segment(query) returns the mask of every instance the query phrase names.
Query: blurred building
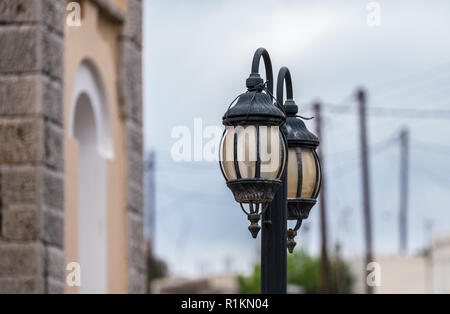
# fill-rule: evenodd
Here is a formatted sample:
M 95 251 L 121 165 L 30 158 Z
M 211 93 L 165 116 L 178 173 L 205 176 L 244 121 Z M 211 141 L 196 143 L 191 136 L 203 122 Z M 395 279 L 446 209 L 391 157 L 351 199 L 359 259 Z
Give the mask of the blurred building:
M 432 266 L 432 280 L 431 284 L 432 288 L 432 293 L 441 293 L 450 294 L 450 234 L 442 236 L 434 238 L 431 254 Z
M 237 282 L 236 276 L 232 275 L 225 275 L 221 276 L 211 276 L 195 279 L 190 279 L 171 277 L 155 280 L 152 284 L 152 288 L 151 293 L 158 294 L 235 294 L 239 293 L 239 288 Z
M 410 294 L 450 293 L 450 234 L 444 236 L 436 237 L 433 241 L 431 249 L 426 251 L 426 254 L 415 256 L 375 256 L 376 262 L 380 265 L 381 285 L 375 288 L 375 293 L 388 294 L 412 293 Z M 363 275 L 363 259 L 357 259 L 350 262 L 352 272 L 356 281 L 354 287 L 354 293 L 365 293 L 365 287 L 366 279 Z
M 141 67 L 142 35 L 142 0 L 1 0 L 0 5 L 0 277 L 0 293 L 136 293 L 145 292 L 146 284 L 143 231 L 142 160 L 142 71 Z M 67 265 L 73 261 L 81 265 L 81 287 L 66 285 Z

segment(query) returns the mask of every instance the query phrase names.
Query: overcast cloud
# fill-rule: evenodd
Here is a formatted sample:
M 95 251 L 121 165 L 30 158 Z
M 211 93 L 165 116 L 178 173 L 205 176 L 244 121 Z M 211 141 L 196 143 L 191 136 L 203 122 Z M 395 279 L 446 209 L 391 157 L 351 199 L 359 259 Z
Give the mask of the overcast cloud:
M 364 86 L 369 91 L 369 106 L 404 108 L 450 108 L 450 1 L 378 1 L 381 7 L 381 26 L 372 28 L 367 25 L 367 1 L 268 1 L 202 0 L 192 1 L 144 0 L 144 26 L 145 142 L 146 150 L 155 149 L 157 154 L 156 194 L 156 253 L 168 262 L 172 273 L 178 275 L 194 275 L 224 271 L 227 264 L 236 271 L 247 271 L 258 258 L 259 239 L 254 241 L 247 230 L 248 222 L 226 186 L 216 162 L 173 162 L 170 155 L 171 146 L 177 141 L 170 136 L 174 126 L 183 125 L 193 130 L 195 118 L 202 118 L 203 126 L 221 125 L 221 118 L 231 100 L 244 90 L 254 51 L 261 46 L 269 51 L 276 71 L 284 65 L 290 68 L 293 77 L 295 101 L 305 109 L 315 98 L 334 104 L 355 104 L 352 97 L 357 86 Z M 450 187 L 448 154 L 435 154 L 419 141 L 449 145 L 450 125 L 446 119 L 407 119 L 370 116 L 369 138 L 374 151 L 370 161 L 372 177 L 374 236 L 376 254 L 393 254 L 398 246 L 399 147 L 396 143 L 383 147 L 383 143 L 403 126 L 410 127 L 412 140 L 409 220 L 410 252 L 416 252 L 426 242 L 425 221 L 433 220 L 433 234 L 450 232 Z M 325 168 L 328 182 L 328 213 L 330 243 L 341 242 L 345 255 L 350 257 L 362 255 L 363 239 L 357 120 L 355 114 L 338 114 L 326 110 L 323 144 L 326 156 Z M 319 216 L 317 205 L 308 219 L 309 233 L 302 231 L 296 242 L 316 254 L 319 247 Z M 314 131 L 314 121 L 309 121 L 307 126 Z

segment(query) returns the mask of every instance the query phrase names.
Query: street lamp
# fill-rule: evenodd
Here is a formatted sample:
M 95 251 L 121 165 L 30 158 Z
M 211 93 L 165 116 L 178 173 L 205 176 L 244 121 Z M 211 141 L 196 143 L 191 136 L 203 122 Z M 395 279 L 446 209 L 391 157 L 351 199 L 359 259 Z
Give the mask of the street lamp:
M 320 163 L 316 151 L 320 141 L 315 135 L 308 131 L 300 116 L 297 116 L 298 108 L 293 99 L 292 79 L 289 70 L 284 66 L 280 71 L 278 77 L 277 98 L 273 98 L 273 77 L 271 61 L 268 52 L 263 48 L 259 48 L 254 55 L 251 74 L 246 82 L 248 91 L 234 98 L 223 118 L 223 123 L 226 127 L 220 145 L 220 167 L 230 189 L 251 223 L 249 229 L 255 239 L 260 229 L 259 220 L 263 217 L 263 222 L 261 245 L 261 293 L 286 293 L 286 274 L 287 258 L 286 247 L 291 254 L 296 244 L 294 239 L 303 220 L 307 218 L 311 209 L 314 205 L 320 189 L 321 181 Z M 267 81 L 265 84 L 258 72 L 261 58 L 263 58 L 266 70 Z M 287 220 L 296 220 L 296 226 L 287 230 Z M 287 99 L 283 107 L 283 97 L 284 83 L 286 83 Z M 248 210 L 243 206 L 248 204 Z
M 284 67 L 280 69 L 277 84 L 277 96 L 278 102 L 282 103 L 283 99 L 283 95 L 284 81 L 286 84 L 287 100 L 284 104 L 285 111 L 287 116 L 283 131 L 287 139 L 288 145 L 287 188 L 287 219 L 296 221 L 295 228 L 290 228 L 287 232 L 287 248 L 291 254 L 296 246 L 295 238 L 303 220 L 308 218 L 311 208 L 315 205 L 318 194 L 320 190 L 321 180 L 321 171 L 320 162 L 316 150 L 319 144 L 319 139 L 307 129 L 300 116 L 297 116 L 298 111 L 298 107 L 293 99 L 292 79 L 288 68 Z
M 234 99 L 223 117 L 223 123 L 226 127 L 220 146 L 220 166 L 223 174 L 232 193 L 251 223 L 249 229 L 255 239 L 260 229 L 259 222 L 282 182 L 281 178 L 286 167 L 287 153 L 286 139 L 280 129 L 285 122 L 286 118 L 283 108 L 273 97 L 273 77 L 271 61 L 268 53 L 263 47 L 255 52 L 250 76 L 246 81 L 247 91 Z M 267 81 L 265 84 L 259 73 L 259 65 L 261 57 L 263 57 L 266 70 Z M 249 210 L 244 209 L 246 203 Z

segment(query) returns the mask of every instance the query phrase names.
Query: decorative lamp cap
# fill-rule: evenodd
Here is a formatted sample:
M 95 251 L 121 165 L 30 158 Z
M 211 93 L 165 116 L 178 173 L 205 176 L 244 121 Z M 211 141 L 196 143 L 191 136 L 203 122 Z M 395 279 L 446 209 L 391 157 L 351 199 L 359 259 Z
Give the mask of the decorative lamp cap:
M 284 124 L 286 120 L 286 116 L 282 109 L 275 103 L 273 96 L 268 93 L 263 81 L 259 75 L 260 74 L 251 74 L 247 81 L 247 85 L 248 91 L 238 96 L 234 105 L 230 107 L 223 117 L 223 123 L 225 126 L 248 125 L 254 124 L 274 126 L 280 126 Z
M 294 100 L 289 100 L 289 99 L 285 102 L 284 106 L 287 118 L 288 117 L 296 117 L 296 116 L 298 112 L 298 107 L 295 102 Z
M 246 86 L 249 90 L 253 90 L 259 86 L 263 86 L 264 82 L 264 81 L 258 73 L 252 73 L 246 81 Z
M 317 136 L 308 130 L 303 120 L 297 116 L 298 111 L 298 107 L 293 100 L 287 100 L 284 105 L 287 116 L 286 122 L 283 127 L 285 132 L 289 148 L 290 147 L 305 147 L 316 148 L 320 142 Z

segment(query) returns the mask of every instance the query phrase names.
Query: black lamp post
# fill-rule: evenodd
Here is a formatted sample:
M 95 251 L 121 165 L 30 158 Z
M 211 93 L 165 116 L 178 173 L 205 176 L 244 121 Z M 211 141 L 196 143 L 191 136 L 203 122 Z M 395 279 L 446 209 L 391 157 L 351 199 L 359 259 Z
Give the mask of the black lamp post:
M 259 48 L 254 55 L 251 74 L 246 82 L 247 92 L 239 95 L 230 105 L 223 118 L 223 123 L 226 127 L 220 146 L 220 167 L 230 189 L 251 223 L 249 229 L 255 239 L 260 229 L 259 222 L 262 216 L 261 263 L 261 293 L 286 293 L 286 249 L 292 252 L 295 245 L 294 237 L 302 222 L 307 217 L 320 189 L 320 166 L 315 149 L 319 143 L 317 138 L 307 130 L 305 124 L 296 116 L 298 109 L 293 100 L 292 83 L 289 71 L 285 66 L 279 71 L 276 100 L 273 95 L 273 79 L 272 66 L 268 52 L 263 48 Z M 267 82 L 264 82 L 258 72 L 261 57 L 263 58 L 266 70 Z M 287 219 L 297 221 L 296 228 L 287 230 Z M 287 99 L 284 107 L 282 106 L 284 82 L 286 81 Z M 243 206 L 248 204 L 248 210 Z

